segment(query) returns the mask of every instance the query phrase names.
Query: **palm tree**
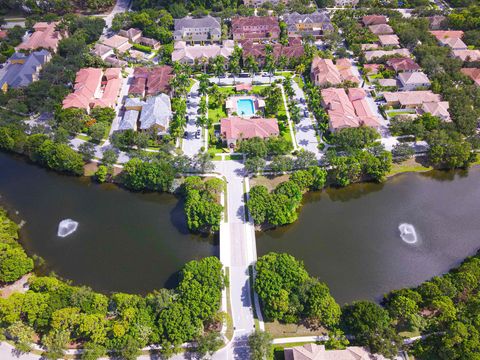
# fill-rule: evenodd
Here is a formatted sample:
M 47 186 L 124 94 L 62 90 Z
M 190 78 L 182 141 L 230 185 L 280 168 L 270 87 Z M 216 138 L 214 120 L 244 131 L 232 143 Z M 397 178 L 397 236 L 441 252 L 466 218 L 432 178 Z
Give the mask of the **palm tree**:
M 216 56 L 213 61 L 213 65 L 215 76 L 216 74 L 218 78 L 218 82 L 220 82 L 220 75 L 226 74 L 225 73 L 225 58 L 224 58 L 221 56 Z
M 255 58 L 252 55 L 248 55 L 245 60 L 245 68 L 248 70 L 252 77 L 252 84 L 253 82 L 253 75 L 257 70 L 258 72 L 258 65 Z
M 199 93 L 204 96 L 205 95 L 206 95 L 210 86 L 209 77 L 207 74 L 201 74 L 199 77 Z

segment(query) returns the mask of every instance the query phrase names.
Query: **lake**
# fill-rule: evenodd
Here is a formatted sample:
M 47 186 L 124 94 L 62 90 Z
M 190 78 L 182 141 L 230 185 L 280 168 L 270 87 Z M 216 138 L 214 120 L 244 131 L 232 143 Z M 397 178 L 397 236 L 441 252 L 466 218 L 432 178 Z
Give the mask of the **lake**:
M 0 152 L 0 203 L 10 211 L 16 221 L 24 220 L 26 223 L 21 230 L 22 242 L 29 254 L 36 254 L 45 259 L 48 270 L 79 285 L 87 285 L 98 291 L 108 292 L 117 291 L 145 293 L 162 287 L 173 287 L 177 284 L 178 272 L 187 261 L 218 254 L 218 241 L 190 234 L 186 225 L 182 201 L 170 194 L 145 194 L 128 192 L 112 184 L 95 184 L 90 179 L 61 175 L 28 163 L 21 158 Z M 78 230 L 65 238 L 57 237 L 58 222 L 67 217 L 79 222 Z
M 480 247 L 480 168 L 470 169 L 467 177 L 466 172 L 432 172 L 425 174 L 409 174 L 399 175 L 382 184 L 356 184 L 343 189 L 329 189 L 325 191 L 307 194 L 297 222 L 292 225 L 257 234 L 257 251 L 259 256 L 271 251 L 290 253 L 304 262 L 308 271 L 327 283 L 338 302 L 343 303 L 361 299 L 380 300 L 383 294 L 393 289 L 416 285 L 433 276 L 444 273 L 461 262 L 466 256 L 473 255 Z M 418 236 L 417 243 L 409 244 L 402 240 L 399 229 L 401 222 L 413 225 Z

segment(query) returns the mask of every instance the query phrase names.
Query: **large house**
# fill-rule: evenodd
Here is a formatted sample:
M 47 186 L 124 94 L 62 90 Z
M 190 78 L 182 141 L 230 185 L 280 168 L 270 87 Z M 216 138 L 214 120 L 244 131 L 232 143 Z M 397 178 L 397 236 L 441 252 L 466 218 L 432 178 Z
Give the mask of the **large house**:
M 243 2 L 245 6 L 258 7 L 259 7 L 265 3 L 267 3 L 267 2 L 275 5 L 279 3 L 283 3 L 285 4 L 289 2 L 288 0 L 244 0 Z
M 129 88 L 128 94 L 136 97 L 155 96 L 161 93 L 165 93 L 167 94 L 171 91 L 170 84 L 170 80 L 174 77 L 171 66 L 160 66 L 148 68 L 146 67 L 137 67 L 134 69 L 133 80 Z
M 391 58 L 387 60 L 387 65 L 393 69 L 396 73 L 403 72 L 410 72 L 419 71 L 420 67 L 415 61 L 410 58 Z
M 118 36 L 125 37 L 123 38 L 128 38 L 130 42 L 142 45 L 147 46 L 157 51 L 160 47 L 160 42 L 152 38 L 144 37 L 142 31 L 138 29 L 134 28 L 131 28 L 127 30 L 120 30 L 118 34 Z
M 174 40 L 198 43 L 220 41 L 222 35 L 221 22 L 220 18 L 209 16 L 198 18 L 193 18 L 188 16 L 180 19 L 175 19 L 174 26 Z
M 465 62 L 471 62 L 480 61 L 480 50 L 472 50 L 468 49 L 466 50 L 452 50 L 452 56 L 461 60 Z
M 403 72 L 399 73 L 397 77 L 401 85 L 401 90 L 406 91 L 411 91 L 415 90 L 419 88 L 429 88 L 431 84 L 426 74 L 420 71 L 414 72 Z
M 477 86 L 480 86 L 480 68 L 462 68 L 461 71 L 463 74 L 471 78 Z
M 375 59 L 381 58 L 385 56 L 386 57 L 394 56 L 405 57 L 410 57 L 411 54 L 409 50 L 405 48 L 399 48 L 401 49 L 387 50 L 376 50 L 366 51 L 364 55 L 367 62 L 369 62 Z
M 302 346 L 298 346 L 291 348 L 284 348 L 284 354 L 285 360 L 386 360 L 382 355 L 374 355 L 368 352 L 364 347 L 352 346 L 342 350 L 326 350 L 324 345 L 311 344 L 307 344 Z
M 403 108 L 417 108 L 421 107 L 424 103 L 439 102 L 441 101 L 440 95 L 436 94 L 429 90 L 423 90 L 419 91 L 409 91 L 391 92 L 387 92 L 383 93 L 387 106 L 395 106 Z
M 116 105 L 118 96 L 120 92 L 122 84 L 122 76 L 120 68 L 109 68 L 104 71 L 98 68 L 83 68 L 78 71 L 75 79 L 74 92 L 69 94 L 63 101 L 63 108 L 81 108 L 88 112 L 95 107 L 108 107 L 112 108 Z
M 165 134 L 168 129 L 169 123 L 172 117 L 171 102 L 169 96 L 165 94 L 160 94 L 159 96 L 150 97 L 145 101 L 138 98 L 127 98 L 124 105 L 125 109 L 125 113 L 119 125 L 119 130 L 132 130 L 153 131 L 158 135 Z
M 225 40 L 222 45 L 215 44 L 207 45 L 197 45 L 189 46 L 183 41 L 179 41 L 175 42 L 174 49 L 172 53 L 172 61 L 177 61 L 181 63 L 188 64 L 194 64 L 195 62 L 204 61 L 208 62 L 208 60 L 214 58 L 218 56 L 222 56 L 226 59 L 232 54 L 235 46 L 233 40 Z
M 231 23 L 233 38 L 233 40 L 255 40 L 259 41 L 261 40 L 278 39 L 280 34 L 280 27 L 277 18 L 272 16 L 268 17 L 263 17 L 252 16 L 248 17 L 239 17 L 233 18 Z
M 276 119 L 256 118 L 255 117 L 247 118 L 236 116 L 233 116 L 221 119 L 220 128 L 221 137 L 223 138 L 229 148 L 235 147 L 237 141 L 256 137 L 263 138 L 262 139 L 279 135 L 279 127 Z
M 322 100 L 322 105 L 326 110 L 329 116 L 329 128 L 332 133 L 340 129 L 347 128 L 365 126 L 376 128 L 380 127 L 379 119 L 372 113 L 366 99 L 366 94 L 363 89 L 355 88 L 348 89 L 348 95 L 344 88 L 329 88 L 321 90 Z
M 300 58 L 304 53 L 304 48 L 300 39 L 298 38 L 290 38 L 288 45 L 283 45 L 279 43 L 271 44 L 273 57 L 277 59 L 282 56 L 286 57 L 288 59 Z M 244 62 L 247 56 L 253 56 L 258 62 L 263 63 L 266 56 L 266 44 L 262 43 L 258 43 L 251 40 L 247 40 L 242 42 L 243 55 Z
M 394 34 L 390 34 L 388 35 L 378 35 L 379 41 L 378 41 L 381 46 L 383 47 L 394 46 L 398 46 L 400 43 L 398 36 Z
M 371 25 L 368 27 L 373 34 L 378 35 L 386 35 L 393 34 L 394 32 L 390 25 L 386 24 L 380 24 L 376 25 Z
M 351 70 L 351 62 L 347 59 L 338 59 L 335 65 L 331 59 L 324 59 L 319 57 L 315 57 L 312 62 L 311 71 L 311 78 L 315 85 L 320 86 L 332 85 L 336 85 L 340 84 L 345 81 L 349 81 L 359 83 L 359 79 L 355 76 L 353 74 Z
M 327 11 L 317 11 L 310 14 L 300 14 L 296 12 L 284 15 L 284 21 L 287 25 L 288 32 L 288 36 L 309 35 L 316 37 L 320 37 L 327 31 L 333 31 L 334 29 Z
M 66 36 L 56 29 L 57 22 L 53 22 L 49 23 L 45 22 L 38 22 L 33 26 L 34 32 L 28 39 L 17 46 L 17 50 L 25 50 L 30 51 L 40 49 L 46 49 L 55 52 L 57 51 L 59 41 Z
M 430 113 L 431 115 L 439 117 L 441 119 L 446 122 L 451 122 L 451 120 L 450 115 L 448 111 L 449 107 L 449 102 L 445 101 L 442 101 L 438 102 L 431 102 L 423 103 L 421 107 L 417 109 L 417 114 Z
M 38 79 L 38 76 L 41 69 L 51 58 L 51 53 L 46 50 L 33 51 L 28 55 L 18 52 L 13 54 L 9 59 L 9 63 L 4 70 L 3 75 L 0 79 L 0 88 L 5 92 L 10 88 L 18 88 L 26 86 Z
M 387 24 L 387 17 L 383 15 L 366 15 L 362 17 L 362 24 L 366 27 L 373 25 Z
M 112 37 L 108 38 L 103 41 L 103 45 L 104 45 L 111 48 L 116 50 L 120 53 L 124 53 L 129 50 L 132 46 L 130 43 L 128 38 L 123 36 L 117 35 L 113 35 Z

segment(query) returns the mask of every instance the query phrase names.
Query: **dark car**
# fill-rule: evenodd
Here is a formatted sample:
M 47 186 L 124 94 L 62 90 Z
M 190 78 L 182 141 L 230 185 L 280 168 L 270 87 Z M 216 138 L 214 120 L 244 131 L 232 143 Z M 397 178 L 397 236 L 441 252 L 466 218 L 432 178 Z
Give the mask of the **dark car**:
M 305 117 L 309 117 L 309 113 L 307 109 L 304 110 L 304 115 Z
M 185 139 L 188 138 L 189 133 L 187 132 L 189 131 L 185 131 L 183 135 L 183 136 Z
M 195 132 L 195 138 L 198 139 L 200 138 L 200 134 L 201 134 L 200 130 L 197 130 L 196 134 Z

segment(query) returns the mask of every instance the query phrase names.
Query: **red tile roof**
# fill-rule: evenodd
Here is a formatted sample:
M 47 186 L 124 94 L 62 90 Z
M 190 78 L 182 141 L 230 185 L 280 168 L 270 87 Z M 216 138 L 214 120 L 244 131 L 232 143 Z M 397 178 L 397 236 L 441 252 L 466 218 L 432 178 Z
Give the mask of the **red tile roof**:
M 129 89 L 129 94 L 136 95 L 142 95 L 152 96 L 157 95 L 160 93 L 168 93 L 170 90 L 170 81 L 173 76 L 172 68 L 169 66 L 159 66 L 151 68 L 143 67 L 139 67 L 135 68 L 133 81 Z
M 302 44 L 300 39 L 296 39 L 292 38 L 287 46 L 282 45 L 278 43 L 272 44 L 274 58 L 277 59 L 281 56 L 284 56 L 288 58 L 296 58 L 301 57 L 304 53 L 304 48 Z M 263 61 L 266 55 L 266 44 L 260 43 L 256 43 L 251 40 L 245 40 L 241 42 L 243 53 L 244 58 L 250 55 L 254 57 Z
M 374 25 L 385 24 L 387 23 L 387 19 L 386 16 L 380 15 L 367 15 L 362 17 L 362 23 L 366 26 Z
M 57 22 L 48 23 L 44 22 L 39 22 L 34 25 L 35 32 L 24 42 L 19 45 L 16 49 L 29 50 L 33 50 L 41 48 L 48 49 L 54 50 L 55 52 L 58 46 L 58 42 L 63 38 L 60 32 L 55 30 Z
M 276 17 L 263 17 L 251 16 L 249 17 L 238 17 L 232 19 L 232 31 L 234 40 L 247 39 L 258 39 L 271 38 L 275 39 L 279 37 L 280 33 L 280 29 L 278 21 Z
M 391 59 L 387 60 L 387 65 L 394 69 L 396 72 L 405 71 L 416 71 L 420 70 L 420 66 L 413 60 L 410 58 L 389 58 Z
M 344 88 L 328 88 L 321 91 L 322 97 L 322 104 L 326 109 L 329 116 L 330 127 L 332 131 L 338 130 L 343 128 L 364 126 L 379 127 L 380 125 L 379 121 L 372 113 L 366 99 L 366 94 L 362 89 L 356 88 L 348 89 L 348 96 Z
M 464 74 L 469 77 L 474 81 L 477 86 L 480 86 L 480 68 L 462 68 L 461 71 Z
M 87 111 L 96 106 L 103 107 L 114 107 L 121 88 L 122 78 L 121 69 L 117 68 L 110 68 L 103 72 L 102 69 L 94 68 L 84 68 L 77 72 L 74 88 L 74 92 L 69 94 L 63 101 L 63 108 L 81 108 Z M 104 76 L 106 81 L 102 82 Z
M 256 118 L 248 118 L 236 117 L 232 117 L 221 119 L 221 133 L 224 138 L 228 140 L 234 140 L 254 138 L 255 137 L 266 138 L 279 135 L 279 127 L 276 119 Z

